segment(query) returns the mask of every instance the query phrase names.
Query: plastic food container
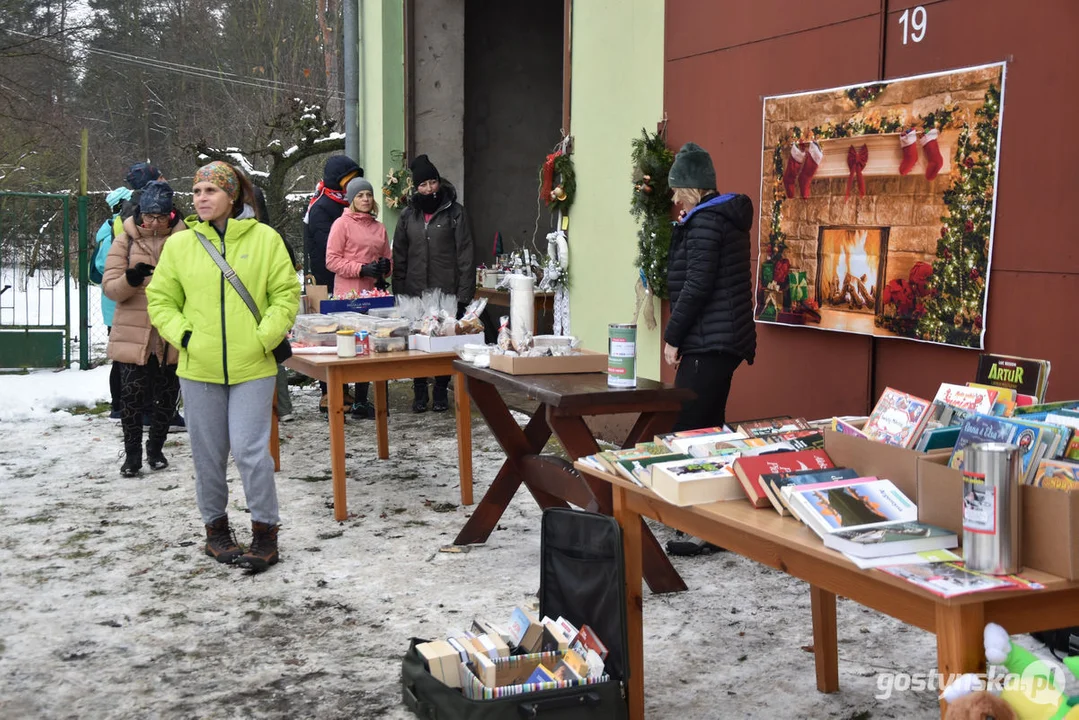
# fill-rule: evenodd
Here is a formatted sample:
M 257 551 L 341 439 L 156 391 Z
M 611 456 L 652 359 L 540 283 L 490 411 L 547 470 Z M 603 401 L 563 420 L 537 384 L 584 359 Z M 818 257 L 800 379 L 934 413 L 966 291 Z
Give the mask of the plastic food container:
M 310 346 L 333 346 L 337 345 L 336 333 L 339 328 L 337 320 L 327 315 L 317 314 L 306 314 L 297 316 L 293 329 L 293 338 L 296 342 Z
M 373 318 L 385 319 L 390 318 L 400 318 L 400 309 L 397 307 L 390 307 L 388 308 L 371 308 L 367 314 Z
M 379 321 L 365 314 L 352 312 L 342 312 L 340 313 L 334 313 L 330 316 L 338 321 L 340 329 L 348 329 L 357 332 L 361 330 L 365 330 L 371 333 Z
M 465 362 L 473 363 L 478 355 L 483 354 L 489 354 L 490 349 L 487 345 L 479 344 L 465 344 L 457 348 L 457 354 Z
M 384 338 L 391 337 L 404 339 L 407 347 L 407 339 L 410 332 L 410 322 L 406 319 L 385 319 L 377 321 L 372 334 L 374 338 Z
M 385 337 L 369 336 L 368 340 L 372 353 L 379 353 L 403 351 L 408 350 L 408 340 L 407 336 L 401 337 Z

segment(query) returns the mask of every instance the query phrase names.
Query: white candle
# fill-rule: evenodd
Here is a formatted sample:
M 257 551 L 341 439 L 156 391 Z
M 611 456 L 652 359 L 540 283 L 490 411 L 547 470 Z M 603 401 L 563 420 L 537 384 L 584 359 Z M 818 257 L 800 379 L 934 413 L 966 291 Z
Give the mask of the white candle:
M 519 342 L 523 339 L 525 333 L 534 334 L 534 279 L 525 275 L 516 274 L 509 276 L 510 298 L 510 326 L 512 337 Z

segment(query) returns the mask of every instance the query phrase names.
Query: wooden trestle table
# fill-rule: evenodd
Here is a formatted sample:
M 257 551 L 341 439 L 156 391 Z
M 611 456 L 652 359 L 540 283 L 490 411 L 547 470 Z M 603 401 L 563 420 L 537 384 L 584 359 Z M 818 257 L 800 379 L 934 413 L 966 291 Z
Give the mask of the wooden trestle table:
M 631 720 L 644 718 L 642 579 L 642 560 L 649 546 L 642 534 L 642 517 L 653 519 L 805 581 L 810 585 L 817 690 L 828 693 L 838 691 L 838 665 L 836 596 L 841 596 L 937 635 L 938 672 L 944 678 L 964 673 L 984 671 L 983 629 L 988 622 L 998 623 L 1014 635 L 1079 624 L 1079 584 L 1036 571 L 1024 571 L 1023 576 L 1045 586 L 1039 590 L 979 592 L 945 599 L 881 571 L 859 569 L 839 553 L 825 548 L 814 532 L 791 517 L 782 517 L 769 509 L 754 509 L 746 500 L 685 507 L 674 506 L 651 491 L 579 462 L 573 466 L 593 483 L 607 484 L 613 491 L 614 516 L 622 527 L 624 542 L 629 660 L 629 695 Z M 947 704 L 941 702 L 942 718 Z
M 574 505 L 612 515 L 612 493 L 610 484 L 568 472 L 553 471 L 539 456 L 552 433 L 572 459 L 596 453 L 600 449 L 584 417 L 630 413 L 638 416 L 622 447 L 629 447 L 670 430 L 684 402 L 694 397 L 692 392 L 641 378 L 636 388 L 608 388 L 606 373 L 512 375 L 458 361 L 453 368 L 466 379 L 468 393 L 508 457 L 454 542 L 459 545 L 482 543 L 487 539 L 519 487 L 523 484 L 542 508 Z M 650 530 L 642 525 L 637 531 L 643 545 L 644 577 L 654 593 L 686 590 L 685 585 Z M 523 430 L 512 415 L 500 392 L 520 393 L 540 403 Z
M 341 359 L 335 355 L 294 354 L 283 365 L 302 374 L 327 383 L 329 409 L 329 435 L 335 520 L 347 520 L 344 423 L 344 414 L 350 410 L 344 407 L 343 385 L 358 382 L 369 382 L 373 384 L 376 415 L 377 449 L 379 459 L 389 459 L 387 396 L 387 380 L 453 375 L 459 473 L 462 504 L 469 505 L 473 503 L 472 481 L 471 410 L 462 375 L 452 366 L 457 357 L 455 352 L 428 353 L 417 351 L 386 352 Z M 271 437 L 271 450 L 276 463 L 280 463 L 277 442 L 277 418 L 275 412 Z

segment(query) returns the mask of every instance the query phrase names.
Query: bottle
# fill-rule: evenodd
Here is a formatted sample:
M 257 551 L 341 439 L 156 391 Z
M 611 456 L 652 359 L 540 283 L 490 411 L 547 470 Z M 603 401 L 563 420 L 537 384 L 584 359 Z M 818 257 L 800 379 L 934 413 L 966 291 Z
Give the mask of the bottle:
M 338 357 L 346 358 L 355 357 L 357 354 L 355 333 L 351 330 L 339 330 L 337 333 L 337 353 Z

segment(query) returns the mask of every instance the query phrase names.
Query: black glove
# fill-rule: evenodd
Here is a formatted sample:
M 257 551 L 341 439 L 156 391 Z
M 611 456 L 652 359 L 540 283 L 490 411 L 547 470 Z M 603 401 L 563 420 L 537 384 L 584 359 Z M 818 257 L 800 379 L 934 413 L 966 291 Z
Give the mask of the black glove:
M 379 269 L 379 262 L 373 262 L 362 265 L 360 275 L 361 277 L 376 278 L 380 278 L 382 274 Z
M 378 278 L 375 283 L 375 288 L 379 290 L 384 291 L 388 289 L 389 285 L 384 278 Z
M 380 274 L 384 276 L 389 274 L 391 270 L 391 261 L 387 258 L 380 258 L 377 263 Z
M 153 274 L 154 267 L 145 263 L 139 262 L 132 268 L 125 270 L 125 277 L 128 283 L 133 287 L 139 287 L 145 278 Z
M 462 319 L 469 304 L 457 302 L 457 310 L 456 319 Z

